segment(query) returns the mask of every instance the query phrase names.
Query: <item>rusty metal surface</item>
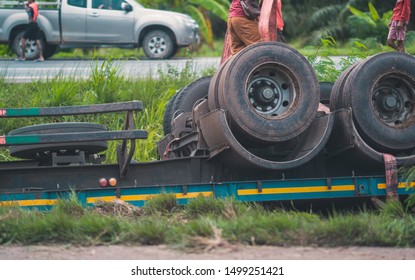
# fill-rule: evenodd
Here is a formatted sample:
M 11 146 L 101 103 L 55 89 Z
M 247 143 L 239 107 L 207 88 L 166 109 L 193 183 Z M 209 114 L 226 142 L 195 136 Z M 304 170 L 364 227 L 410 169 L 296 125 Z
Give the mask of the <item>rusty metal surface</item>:
M 304 134 L 299 136 L 300 140 L 295 148 L 287 153 L 287 156 L 281 160 L 277 159 L 275 160 L 259 156 L 252 152 L 238 141 L 231 130 L 224 111 L 222 110 L 215 110 L 200 119 L 201 130 L 211 152 L 210 157 L 220 156 L 220 160 L 228 166 L 243 168 L 255 168 L 273 170 L 282 170 L 294 168 L 306 163 L 315 157 L 324 147 L 330 135 L 333 125 L 333 118 L 331 114 L 320 117 L 315 119 L 311 126 Z
M 335 118 L 335 126 L 331 137 L 327 145 L 331 156 L 335 157 L 337 156 L 352 162 L 356 166 L 372 164 L 383 165 L 383 154 L 372 147 L 362 137 L 359 133 L 354 123 L 352 111 L 349 107 L 349 109 L 341 109 L 334 112 Z M 402 151 L 393 153 L 396 158 L 398 166 L 411 165 L 415 164 L 415 152 L 413 151 L 409 154 L 404 155 Z

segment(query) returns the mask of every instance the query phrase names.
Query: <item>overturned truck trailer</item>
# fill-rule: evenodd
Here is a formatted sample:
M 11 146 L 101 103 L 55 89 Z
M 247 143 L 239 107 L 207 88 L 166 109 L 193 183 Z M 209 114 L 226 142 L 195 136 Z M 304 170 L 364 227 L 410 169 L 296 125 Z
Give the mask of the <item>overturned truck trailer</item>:
M 0 118 L 6 118 L 109 113 L 119 111 L 127 111 L 126 123 L 123 131 L 108 131 L 104 125 L 88 123 L 63 123 L 43 124 L 15 129 L 0 138 L 0 145 L 8 147 L 12 156 L 21 160 L 0 162 L 0 204 L 5 205 L 15 204 L 31 207 L 48 207 L 73 190 L 83 204 L 89 205 L 101 200 L 108 201 L 120 199 L 140 206 L 156 193 L 173 192 L 181 203 L 200 195 L 221 197 L 230 196 L 246 201 L 309 201 L 342 198 L 354 199 L 389 195 L 394 196 L 414 193 L 397 174 L 397 168 L 415 164 L 415 59 L 411 56 L 395 52 L 378 54 L 361 61 L 347 69 L 330 88 L 327 102 L 327 84 L 319 83 L 311 66 L 303 56 L 289 46 L 275 42 L 265 42 L 249 46 L 222 64 L 215 75 L 198 79 L 176 93 L 167 104 L 163 125 L 165 136 L 158 144 L 159 161 L 139 163 L 133 160 L 136 139 L 146 139 L 147 132 L 135 128 L 135 113 L 143 109 L 140 101 L 86 106 L 47 108 L 1 109 Z M 108 140 L 122 140 L 117 149 L 117 164 L 101 163 Z M 319 95 L 324 91 L 325 98 Z
M 159 144 L 160 157 L 176 158 L 186 155 L 209 154 L 209 159 L 217 159 L 230 168 L 237 170 L 264 170 L 288 173 L 292 170 L 298 176 L 320 176 L 380 173 L 384 166 L 384 155 L 389 155 L 396 159 L 398 166 L 414 164 L 415 132 L 414 119 L 415 78 L 414 73 L 415 59 L 411 56 L 395 52 L 382 53 L 372 56 L 353 65 L 343 72 L 329 90 L 330 97 L 327 105 L 327 84 L 318 82 L 311 65 L 295 50 L 276 41 L 253 45 L 246 48 L 223 64 L 213 77 L 204 77 L 192 83 L 174 95 L 167 107 L 164 123 L 165 138 Z M 325 162 L 314 167 L 319 173 L 309 173 L 313 161 Z M 324 85 L 325 96 L 320 98 L 320 89 Z

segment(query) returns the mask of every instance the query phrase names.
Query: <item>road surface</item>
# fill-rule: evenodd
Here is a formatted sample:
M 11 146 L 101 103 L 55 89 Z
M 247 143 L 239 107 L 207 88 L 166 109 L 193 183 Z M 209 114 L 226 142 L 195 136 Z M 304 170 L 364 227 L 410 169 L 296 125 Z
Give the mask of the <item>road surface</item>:
M 44 62 L 35 62 L 31 61 L 17 62 L 12 59 L 2 59 L 0 62 L 0 78 L 4 78 L 6 82 L 27 82 L 52 79 L 60 75 L 64 77 L 78 79 L 85 79 L 89 77 L 93 70 L 100 69 L 103 63 L 108 63 L 108 61 L 100 60 L 96 61 L 86 60 L 57 60 L 51 59 Z M 129 60 L 121 61 L 119 60 L 110 62 L 115 69 L 117 69 L 118 73 L 126 78 L 130 78 L 157 77 L 159 72 L 167 73 L 170 69 L 179 71 L 183 70 L 186 66 L 190 67 L 191 71 L 199 73 L 208 69 L 217 69 L 220 61 L 219 57 L 211 58 L 176 59 L 164 60 Z

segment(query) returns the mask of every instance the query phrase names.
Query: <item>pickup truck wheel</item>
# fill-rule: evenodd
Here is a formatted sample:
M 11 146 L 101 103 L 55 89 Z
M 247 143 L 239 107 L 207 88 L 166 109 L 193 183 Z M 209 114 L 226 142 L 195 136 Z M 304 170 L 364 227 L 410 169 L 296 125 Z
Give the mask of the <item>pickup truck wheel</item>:
M 15 157 L 26 159 L 43 160 L 51 157 L 53 152 L 55 152 L 61 155 L 72 155 L 76 154 L 80 151 L 84 151 L 85 155 L 94 154 L 107 150 L 107 141 L 92 141 L 90 142 L 74 142 L 50 144 L 40 144 L 16 146 L 10 146 L 9 149 L 11 155 Z M 73 122 L 69 123 L 58 123 L 44 124 L 25 127 L 20 128 L 10 131 L 8 135 L 15 136 L 21 135 L 44 134 L 67 133 L 103 131 L 107 131 L 106 126 L 90 123 L 80 123 Z
M 155 30 L 150 32 L 144 37 L 142 46 L 143 50 L 147 57 L 151 59 L 167 59 L 173 56 L 177 50 L 174 41 L 172 37 L 168 32 L 161 30 Z
M 36 44 L 36 40 L 27 40 L 26 43 L 26 59 L 29 60 L 33 60 L 39 57 L 39 50 Z M 19 33 L 14 37 L 12 46 L 12 50 L 17 56 L 21 57 L 22 55 L 22 50 L 21 41 L 24 34 L 24 31 L 23 31 Z M 45 43 L 43 39 L 40 39 L 40 43 L 42 44 L 43 48 L 44 50 L 45 48 Z
M 199 100 L 203 98 L 208 98 L 209 86 L 213 76 L 207 76 L 198 79 L 194 81 L 176 93 L 169 102 L 172 101 L 171 107 L 170 107 L 168 112 L 166 107 L 164 118 L 164 131 L 165 135 L 171 132 L 171 123 L 174 117 L 175 112 L 179 110 L 183 112 L 191 112 L 195 103 Z M 169 107 L 169 104 L 166 106 Z

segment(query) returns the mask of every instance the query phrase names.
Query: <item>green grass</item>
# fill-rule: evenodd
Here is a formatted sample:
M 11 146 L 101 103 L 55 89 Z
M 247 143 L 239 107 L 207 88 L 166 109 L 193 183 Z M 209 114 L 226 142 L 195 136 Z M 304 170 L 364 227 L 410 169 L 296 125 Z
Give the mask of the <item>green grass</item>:
M 380 44 L 373 38 L 367 38 L 366 40 L 356 39 L 351 39 L 347 42 L 340 43 L 331 38 L 326 38 L 321 40 L 320 45 L 304 45 L 301 39 L 295 39 L 287 43 L 296 49 L 305 56 L 310 56 L 315 55 L 317 49 L 327 55 L 336 56 L 363 56 L 372 55 L 381 52 L 393 50 L 384 44 Z M 117 60 L 132 59 L 146 59 L 142 49 L 102 48 L 80 49 L 58 49 L 56 53 L 51 59 L 113 59 Z M 185 58 L 204 57 L 221 57 L 224 43 L 223 39 L 219 38 L 214 41 L 214 50 L 205 44 L 202 44 L 199 49 L 191 51 L 189 48 L 180 48 L 175 57 Z M 409 31 L 407 35 L 406 44 L 406 50 L 411 54 L 415 54 L 415 31 Z M 5 44 L 0 47 L 0 58 L 11 58 L 15 56 Z M 328 40 L 332 40 L 333 44 L 324 44 Z
M 181 72 L 171 66 L 166 72 L 158 70 L 158 78 L 150 77 L 138 79 L 128 79 L 117 74 L 117 69 L 114 65 L 114 60 L 107 59 L 102 63 L 92 63 L 92 75 L 86 80 L 76 80 L 70 77 L 66 78 L 59 75 L 47 81 L 37 81 L 27 84 L 15 84 L 7 83 L 0 78 L 0 108 L 9 108 L 42 107 L 83 105 L 138 100 L 143 102 L 143 111 L 137 113 L 135 117 L 137 128 L 148 131 L 148 139 L 137 141 L 136 153 L 134 158 L 139 161 L 151 161 L 157 159 L 156 143 L 164 136 L 162 126 L 165 107 L 173 94 L 200 76 L 212 75 L 214 69 L 209 69 L 199 75 L 191 71 L 192 63 L 190 59 L 186 66 Z M 0 134 L 7 134 L 10 130 L 20 127 L 36 124 L 63 121 L 83 121 L 103 124 L 112 130 L 121 130 L 125 121 L 125 112 L 108 114 L 38 118 L 20 118 L 0 119 Z M 115 153 L 117 142 L 111 140 L 107 154 L 107 162 L 115 162 Z M 0 149 L 0 159 L 11 159 L 6 150 Z
M 172 202 L 171 195 L 164 194 L 148 201 L 144 207 L 138 208 L 123 202 L 107 203 L 99 203 L 94 207 L 84 208 L 73 196 L 59 201 L 49 212 L 43 212 L 13 207 L 0 207 L 0 244 L 63 244 L 86 245 L 121 244 L 153 245 L 166 244 L 178 248 L 199 248 L 229 244 L 294 246 L 376 246 L 413 247 L 415 243 L 415 217 L 413 212 L 405 210 L 405 215 L 391 215 L 384 207 L 377 210 L 363 210 L 358 213 L 333 213 L 329 216 L 316 213 L 306 213 L 298 211 L 265 208 L 258 204 L 240 202 L 230 199 L 198 198 L 183 207 Z M 401 210 L 406 208 L 401 205 Z

